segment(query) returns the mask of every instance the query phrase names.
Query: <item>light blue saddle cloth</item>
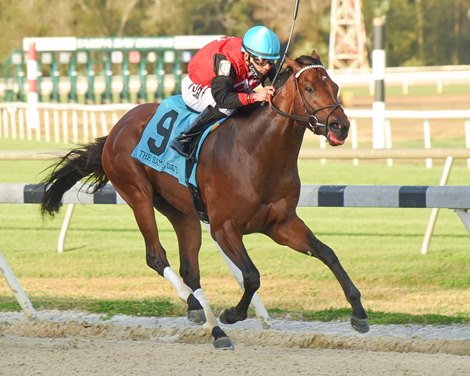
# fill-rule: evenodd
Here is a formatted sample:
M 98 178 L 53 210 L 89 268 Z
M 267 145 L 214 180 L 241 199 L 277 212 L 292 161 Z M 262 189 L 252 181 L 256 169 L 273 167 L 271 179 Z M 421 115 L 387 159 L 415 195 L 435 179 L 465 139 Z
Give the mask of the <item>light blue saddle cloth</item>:
M 142 135 L 141 139 L 131 154 L 131 156 L 147 166 L 159 171 L 167 173 L 177 178 L 180 184 L 187 186 L 186 177 L 186 159 L 170 147 L 171 142 L 181 133 L 187 130 L 199 113 L 190 110 L 183 101 L 181 95 L 165 98 L 159 106 L 156 112 L 147 125 Z M 219 125 L 225 119 L 222 119 L 212 125 L 204 132 L 198 145 L 196 159 L 199 155 L 201 147 L 207 135 Z M 188 181 L 193 185 L 197 187 L 196 176 L 197 163 L 195 164 Z

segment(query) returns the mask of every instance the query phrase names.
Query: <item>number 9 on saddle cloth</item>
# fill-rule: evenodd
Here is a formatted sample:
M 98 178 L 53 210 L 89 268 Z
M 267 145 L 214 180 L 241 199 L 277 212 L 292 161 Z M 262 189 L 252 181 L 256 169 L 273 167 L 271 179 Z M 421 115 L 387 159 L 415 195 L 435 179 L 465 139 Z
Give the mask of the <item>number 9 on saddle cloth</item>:
M 207 136 L 221 124 L 226 118 L 223 118 L 208 126 L 198 139 L 198 143 L 192 158 L 187 159 L 174 150 L 170 146 L 174 139 L 187 130 L 200 114 L 189 109 L 183 101 L 181 96 L 177 95 L 165 99 L 159 106 L 157 110 L 150 120 L 145 129 L 139 142 L 131 154 L 131 156 L 140 162 L 154 170 L 167 173 L 177 178 L 180 184 L 187 186 L 190 188 L 196 208 L 200 217 L 204 222 L 208 223 L 208 218 L 201 200 L 196 179 L 197 159 L 202 145 Z

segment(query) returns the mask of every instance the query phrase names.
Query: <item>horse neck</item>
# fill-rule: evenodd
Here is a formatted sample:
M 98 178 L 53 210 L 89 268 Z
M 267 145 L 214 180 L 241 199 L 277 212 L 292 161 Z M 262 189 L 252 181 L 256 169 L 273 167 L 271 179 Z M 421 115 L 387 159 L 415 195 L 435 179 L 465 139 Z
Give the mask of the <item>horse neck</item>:
M 297 160 L 300 149 L 306 129 L 303 125 L 296 123 L 292 120 L 275 112 L 270 106 L 266 106 L 264 111 L 267 124 L 267 133 L 265 138 L 268 143 L 267 147 L 279 155 L 285 155 L 289 156 L 293 159 Z M 299 105 L 296 101 L 296 91 L 292 76 L 286 84 L 281 87 L 272 102 L 282 111 L 289 114 L 298 113 L 299 109 Z

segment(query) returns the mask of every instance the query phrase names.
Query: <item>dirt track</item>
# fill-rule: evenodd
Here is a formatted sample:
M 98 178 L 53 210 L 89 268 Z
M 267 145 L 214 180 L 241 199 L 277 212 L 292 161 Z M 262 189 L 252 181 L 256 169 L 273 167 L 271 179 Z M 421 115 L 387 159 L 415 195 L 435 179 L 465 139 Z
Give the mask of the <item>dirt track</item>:
M 283 320 L 273 320 L 273 329 L 262 330 L 257 320 L 253 319 L 226 329 L 235 344 L 235 351 L 215 350 L 200 327 L 187 324 L 185 318 L 168 319 L 117 317 L 110 320 L 102 320 L 99 316 L 70 313 L 47 312 L 36 322 L 27 321 L 18 314 L 0 314 L 0 374 L 11 375 L 147 375 L 151 374 L 162 375 L 334 375 L 468 375 L 470 367 L 470 326 L 447 327 L 389 326 L 372 327 L 370 334 L 362 335 L 354 333 L 347 323 L 302 323 Z

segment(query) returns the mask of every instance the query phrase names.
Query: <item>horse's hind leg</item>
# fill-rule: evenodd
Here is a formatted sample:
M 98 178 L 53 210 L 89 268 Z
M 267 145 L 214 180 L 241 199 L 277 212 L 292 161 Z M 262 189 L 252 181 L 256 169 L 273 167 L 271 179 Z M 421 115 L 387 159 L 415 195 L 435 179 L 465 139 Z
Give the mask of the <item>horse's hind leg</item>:
M 229 338 L 219 326 L 216 318 L 212 311 L 208 302 L 200 285 L 200 278 L 198 258 L 201 241 L 201 228 L 198 217 L 191 215 L 187 215 L 182 213 L 170 205 L 156 193 L 153 198 L 153 206 L 168 218 L 173 226 L 178 238 L 180 257 L 180 274 L 183 279 L 183 282 L 169 266 L 164 269 L 163 276 L 173 284 L 177 291 L 180 298 L 188 304 L 188 319 L 193 322 L 204 323 L 203 329 L 214 338 L 214 347 L 222 349 L 233 349 L 232 341 Z
M 191 307 L 204 309 L 207 320 L 204 326 L 205 331 L 214 338 L 214 345 L 216 348 L 229 349 L 233 349 L 233 345 L 228 337 L 220 328 L 215 317 L 208 306 L 206 311 L 205 303 L 200 304 L 198 299 L 194 296 L 193 291 L 188 285 L 186 285 L 170 266 L 164 249 L 159 240 L 153 204 L 154 206 L 153 187 L 149 184 L 145 184 L 141 181 L 139 186 L 134 186 L 130 184 L 124 185 L 113 182 L 115 188 L 132 209 L 138 226 L 144 238 L 146 249 L 146 257 L 147 265 L 170 282 L 174 287 L 180 299 Z
M 309 228 L 298 217 L 294 216 L 289 220 L 285 221 L 275 226 L 270 234 L 271 238 L 280 244 L 288 246 L 300 252 L 310 256 L 316 257 L 329 267 L 339 282 L 344 292 L 347 301 L 351 304 L 352 310 L 351 325 L 359 332 L 364 333 L 369 330 L 367 315 L 362 305 L 360 292 L 354 284 L 342 266 L 333 250 L 316 238 Z
M 185 284 L 189 286 L 193 291 L 193 295 L 197 298 L 195 301 L 188 301 L 188 309 L 187 316 L 189 321 L 196 323 L 202 324 L 206 322 L 206 315 L 203 308 L 206 304 L 206 310 L 210 310 L 209 315 L 215 318 L 208 304 L 200 284 L 200 277 L 198 256 L 201 244 L 201 227 L 198 218 L 185 216 L 181 216 L 177 218 L 169 218 L 177 235 L 179 248 L 180 264 L 180 268 L 179 272 Z
M 199 301 L 205 301 L 204 293 L 201 288 L 198 256 L 201 245 L 201 228 L 199 220 L 196 216 L 184 214 L 172 206 L 167 202 L 158 194 L 154 194 L 154 207 L 160 212 L 168 218 L 174 229 L 178 239 L 180 259 L 180 274 L 184 283 L 192 289 L 194 295 L 197 299 L 190 298 L 188 301 L 188 309 L 187 316 L 189 321 L 200 324 L 206 323 L 206 318 L 204 310 Z

